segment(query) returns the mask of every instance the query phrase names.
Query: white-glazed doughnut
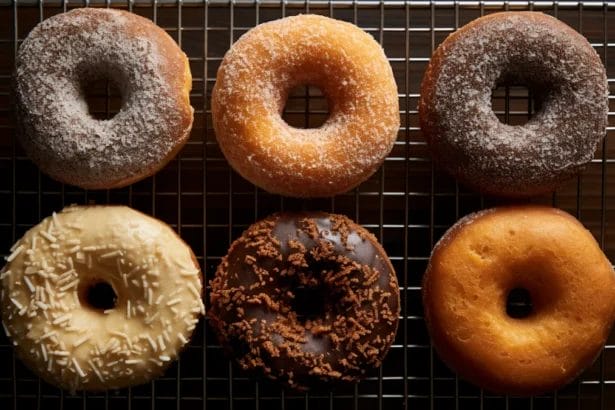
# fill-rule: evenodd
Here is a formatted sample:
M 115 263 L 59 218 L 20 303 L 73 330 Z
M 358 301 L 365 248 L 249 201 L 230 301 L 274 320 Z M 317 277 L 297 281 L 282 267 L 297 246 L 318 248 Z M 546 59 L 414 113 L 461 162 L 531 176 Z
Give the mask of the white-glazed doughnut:
M 187 342 L 204 309 L 201 298 L 202 280 L 200 269 L 190 248 L 164 223 L 125 206 L 73 206 L 45 219 L 29 231 L 14 245 L 0 274 L 1 290 L 2 323 L 7 334 L 13 342 L 16 352 L 26 365 L 48 382 L 70 390 L 101 390 L 143 383 L 163 372 Z

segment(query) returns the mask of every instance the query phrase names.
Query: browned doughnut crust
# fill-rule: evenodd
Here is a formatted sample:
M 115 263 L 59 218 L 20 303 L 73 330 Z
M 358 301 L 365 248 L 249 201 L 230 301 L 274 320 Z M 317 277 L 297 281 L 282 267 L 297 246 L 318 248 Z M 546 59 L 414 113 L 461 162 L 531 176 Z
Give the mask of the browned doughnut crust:
M 581 223 L 567 213 L 553 208 L 527 205 L 496 208 L 467 216 L 452 227 L 435 247 L 423 282 L 423 299 L 426 320 L 433 344 L 441 358 L 464 379 L 493 392 L 521 395 L 537 394 L 558 388 L 571 381 L 597 357 L 608 336 L 615 313 L 615 276 L 610 263 L 600 249 L 592 235 Z M 528 317 L 515 319 L 506 314 L 507 293 L 516 288 L 528 289 L 534 308 Z
M 375 172 L 393 147 L 400 121 L 397 88 L 392 70 L 381 47 L 371 36 L 352 24 L 317 15 L 299 15 L 261 24 L 242 36 L 226 54 L 218 72 L 212 98 L 213 124 L 220 147 L 232 167 L 246 179 L 269 192 L 298 197 L 330 196 L 350 190 L 365 180 Z M 328 100 L 330 116 L 320 128 L 300 129 L 290 127 L 281 116 L 289 92 L 296 86 L 307 84 L 319 87 Z
M 16 61 L 16 75 L 15 88 L 20 131 L 20 141 L 28 155 L 45 173 L 62 182 L 90 189 L 116 188 L 130 184 L 153 174 L 166 165 L 180 150 L 189 138 L 194 113 L 189 100 L 192 79 L 187 57 L 167 33 L 148 19 L 122 10 L 83 8 L 54 16 L 45 20 L 34 28 L 20 47 Z M 88 113 L 83 87 L 92 79 L 108 77 L 116 83 L 122 94 L 122 107 L 114 117 L 108 120 L 97 120 Z
M 420 123 L 434 160 L 446 171 L 468 186 L 485 194 L 512 197 L 530 196 L 552 191 L 562 182 L 577 174 L 593 157 L 597 146 L 606 133 L 608 106 L 608 88 L 606 72 L 597 53 L 583 36 L 557 19 L 539 12 L 501 12 L 478 18 L 446 38 L 433 55 L 423 78 L 419 105 Z M 538 103 L 535 115 L 525 125 L 511 126 L 500 122 L 491 108 L 491 92 L 499 84 L 526 84 Z
M 385 252 L 373 235 L 344 216 L 321 213 L 283 213 L 271 216 L 253 225 L 234 243 L 220 265 L 212 282 L 210 318 L 221 343 L 238 362 L 243 369 L 255 371 L 282 382 L 295 389 L 303 390 L 340 381 L 357 381 L 370 369 L 380 365 L 395 337 L 399 313 L 399 290 L 394 270 Z M 302 297 L 301 289 L 309 289 L 308 297 Z

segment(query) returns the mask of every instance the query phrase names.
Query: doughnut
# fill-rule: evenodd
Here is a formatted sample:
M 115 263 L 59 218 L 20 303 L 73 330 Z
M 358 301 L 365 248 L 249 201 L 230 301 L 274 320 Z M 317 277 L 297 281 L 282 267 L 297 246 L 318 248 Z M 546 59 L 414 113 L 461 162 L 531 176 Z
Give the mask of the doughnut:
M 233 168 L 248 181 L 270 192 L 295 197 L 317 197 L 330 196 L 350 190 L 374 174 L 394 145 L 400 121 L 397 88 L 392 70 L 381 47 L 371 36 L 352 24 L 317 15 L 298 15 L 262 24 L 245 33 L 225 55 L 218 72 L 211 103 L 214 130 L 221 150 Z M 320 128 L 300 129 L 289 126 L 281 117 L 289 92 L 299 85 L 311 85 L 320 88 L 327 99 L 330 116 Z
M 577 220 L 563 211 L 548 207 L 524 205 L 495 208 L 469 215 L 456 223 L 435 246 L 423 282 L 423 301 L 427 325 L 433 344 L 442 360 L 458 373 L 460 377 L 492 392 L 519 395 L 539 394 L 556 389 L 570 382 L 595 360 L 608 336 L 615 313 L 615 278 L 613 269 L 590 232 Z M 523 289 L 530 296 L 531 310 L 521 317 L 507 312 L 507 301 L 515 290 Z
M 187 58 L 168 34 L 147 19 L 125 11 L 110 9 L 80 8 L 45 19 L 32 30 L 19 49 L 16 59 L 15 91 L 20 142 L 29 157 L 48 175 L 61 182 L 89 189 L 104 189 L 122 187 L 154 174 L 176 155 L 188 139 L 192 125 L 193 111 L 189 99 L 192 80 Z M 115 84 L 122 94 L 122 107 L 113 118 L 106 120 L 96 119 L 89 114 L 85 94 L 90 81 L 106 78 Z
M 395 337 L 400 309 L 398 284 L 394 270 L 385 252 L 373 235 L 344 216 L 317 212 L 275 214 L 252 225 L 231 245 L 228 255 L 224 257 L 211 284 L 209 317 L 221 344 L 244 370 L 282 382 L 289 387 L 300 391 L 341 382 L 357 382 L 370 369 L 380 365 Z
M 0 272 L 0 303 L 4 330 L 13 343 L 17 356 L 34 372 L 49 383 L 71 391 L 82 390 L 96 391 L 141 384 L 163 373 L 189 339 L 204 310 L 201 298 L 202 280 L 199 266 L 190 248 L 164 223 L 125 206 L 71 206 L 47 218 L 27 232 L 12 248 L 5 267 Z
M 420 125 L 434 160 L 443 169 L 471 188 L 487 195 L 509 197 L 525 197 L 553 191 L 562 182 L 576 175 L 593 157 L 598 144 L 606 134 L 608 107 L 608 88 L 606 72 L 598 55 L 583 36 L 553 17 L 537 12 L 500 12 L 477 19 L 447 37 L 434 53 L 423 78 L 419 108 Z M 526 84 L 535 98 L 536 112 L 525 125 L 508 125 L 499 121 L 492 109 L 491 94 L 497 85 L 515 85 Z

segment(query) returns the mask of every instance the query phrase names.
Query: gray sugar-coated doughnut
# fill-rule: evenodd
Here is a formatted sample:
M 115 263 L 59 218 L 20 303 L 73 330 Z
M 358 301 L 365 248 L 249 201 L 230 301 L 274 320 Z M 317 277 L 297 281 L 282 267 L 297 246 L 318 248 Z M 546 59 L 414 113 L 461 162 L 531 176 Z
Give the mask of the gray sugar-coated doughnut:
M 419 109 L 421 126 L 435 161 L 443 168 L 469 187 L 490 195 L 513 197 L 522 197 L 553 191 L 560 182 L 577 174 L 582 167 L 593 158 L 597 145 L 605 135 L 608 110 L 608 87 L 606 73 L 598 55 L 583 36 L 553 17 L 537 12 L 503 12 L 482 17 L 468 24 L 448 37 L 434 53 L 423 79 Z M 500 122 L 491 108 L 491 90 L 501 83 L 527 84 L 541 102 L 537 113 L 523 126 L 506 125 Z
M 192 108 L 189 101 L 191 78 L 187 58 L 170 36 L 148 19 L 121 10 L 83 8 L 51 17 L 35 27 L 21 45 L 16 61 L 16 81 L 15 86 L 21 143 L 29 157 L 46 173 L 56 180 L 85 188 L 111 188 L 124 186 L 151 175 L 171 160 L 188 139 L 192 123 Z M 106 77 L 115 81 L 122 93 L 122 108 L 113 118 L 106 120 L 95 119 L 89 114 L 84 91 L 87 81 Z

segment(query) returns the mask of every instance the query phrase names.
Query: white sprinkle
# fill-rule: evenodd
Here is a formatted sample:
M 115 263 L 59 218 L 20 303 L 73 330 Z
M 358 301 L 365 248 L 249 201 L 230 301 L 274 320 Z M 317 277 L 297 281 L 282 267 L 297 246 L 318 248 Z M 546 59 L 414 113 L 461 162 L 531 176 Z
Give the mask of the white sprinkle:
M 72 269 L 62 273 L 59 277 L 57 283 L 60 284 L 61 284 L 72 278 L 73 274 L 73 273 L 77 273 Z
M 98 250 L 100 248 L 97 246 L 87 246 L 82 248 L 82 250 L 85 252 L 89 252 Z
M 48 246 L 52 249 L 55 249 L 56 250 L 60 248 L 60 245 L 56 243 L 53 243 Z
M 178 333 L 177 336 L 180 340 L 182 343 L 183 344 L 187 344 L 188 342 L 188 341 L 182 333 Z
M 104 366 L 108 367 L 111 367 L 119 363 L 120 362 L 116 360 L 114 361 L 109 362 Z
M 2 321 L 2 326 L 7 337 L 10 337 L 11 335 L 11 334 L 6 324 Z
M 125 287 L 128 287 L 128 283 L 127 276 L 126 274 L 121 274 Z
M 11 270 L 8 270 L 0 274 L 0 280 L 2 280 L 8 276 L 12 274 Z
M 160 304 L 160 303 L 162 300 L 164 296 L 162 293 L 160 296 L 159 294 L 159 296 L 154 303 L 157 305 Z
M 160 355 L 159 358 L 161 361 L 169 361 L 171 360 L 169 356 L 167 355 Z
M 18 314 L 19 316 L 23 316 L 27 311 L 27 306 L 25 306 L 20 310 L 19 310 Z M 34 317 L 36 315 L 34 311 L 31 311 L 28 317 Z
M 60 229 L 62 226 L 59 221 L 55 212 L 52 213 L 52 217 L 55 227 L 58 229 Z
M 40 301 L 36 301 L 35 304 L 42 309 L 45 310 L 49 308 L 49 305 L 46 304 Z
M 127 310 L 126 315 L 127 313 L 127 318 L 130 319 L 131 317 L 131 304 L 130 300 L 127 300 Z
M 81 240 L 77 238 L 72 238 L 70 239 L 69 239 L 65 242 L 69 245 L 79 245 L 81 242 Z
M 124 361 L 124 363 L 128 365 L 140 363 L 142 362 L 142 359 L 129 359 Z
M 41 341 L 47 338 L 50 338 L 56 335 L 56 331 L 49 331 L 41 336 L 39 340 L 41 340 Z
M 54 325 L 56 325 L 70 320 L 72 315 L 70 314 L 65 314 L 55 319 L 52 323 Z
M 158 335 L 157 339 L 158 343 L 159 346 L 161 351 L 165 350 L 166 346 L 163 339 L 162 335 Z
M 150 324 L 158 317 L 159 313 L 159 311 L 157 311 L 150 317 L 145 319 L 145 323 L 149 325 Z
M 105 259 L 113 257 L 120 255 L 121 257 L 122 252 L 121 250 L 117 250 L 115 251 L 109 252 L 101 255 L 100 254 L 99 259 Z
M 180 298 L 176 298 L 171 300 L 166 303 L 166 306 L 172 306 L 181 302 L 181 300 Z
M 73 357 L 72 360 L 74 366 L 78 373 L 81 377 L 85 377 L 86 375 L 81 368 L 78 363 L 76 359 L 76 358 Z
M 39 346 L 41 346 L 41 351 L 45 362 L 49 361 L 48 360 L 48 356 L 46 348 L 44 343 L 43 343 Z
M 44 231 L 40 231 L 40 235 L 42 236 L 50 242 L 53 243 L 57 241 L 57 239 L 52 235 L 51 234 Z
M 191 282 L 187 282 L 187 287 L 190 292 L 197 298 L 200 299 L 201 297 L 201 295 L 196 288 Z
M 152 304 L 153 294 L 153 290 L 150 288 L 148 288 L 147 291 L 147 304 L 150 305 Z
M 155 342 L 151 337 L 149 334 L 145 334 L 141 336 L 141 337 L 146 339 L 149 343 L 154 351 L 157 351 L 157 346 Z
M 59 290 L 61 292 L 65 292 L 65 291 L 74 287 L 78 285 L 79 281 L 79 279 L 75 279 L 74 281 L 69 283 L 66 285 L 62 286 Z
M 24 273 L 24 274 L 29 275 L 33 274 L 37 272 L 38 268 L 34 266 L 29 266 L 25 268 Z
M 12 303 L 16 306 L 18 310 L 22 310 L 23 309 L 23 305 L 18 301 L 12 297 L 10 299 Z
M 53 357 L 50 357 L 48 362 L 47 363 L 47 371 L 51 371 L 53 362 Z
M 13 252 L 20 244 L 20 241 L 18 241 L 14 243 L 9 250 L 9 252 Z
M 102 382 L 104 382 L 105 381 L 102 375 L 95 364 L 93 362 L 90 358 L 88 361 L 88 363 L 97 376 L 100 380 Z
M 109 309 L 103 310 L 103 314 L 108 314 L 114 311 L 114 309 L 113 308 Z
M 67 253 L 72 254 L 77 252 L 81 250 L 80 245 L 75 245 L 74 247 L 70 248 L 67 252 Z
M 180 269 L 180 274 L 183 276 L 194 276 L 199 274 L 201 272 L 198 270 L 192 270 Z
M 50 354 L 52 355 L 64 357 L 68 357 L 70 355 L 68 351 L 61 350 L 57 350 L 55 351 L 51 351 Z
M 11 262 L 22 252 L 24 248 L 23 245 L 19 245 L 6 259 L 7 262 Z
M 35 250 L 37 245 L 37 236 L 34 236 L 32 237 L 31 250 Z
M 76 348 L 86 342 L 90 340 L 90 336 L 86 336 L 82 337 L 73 343 L 73 348 Z

